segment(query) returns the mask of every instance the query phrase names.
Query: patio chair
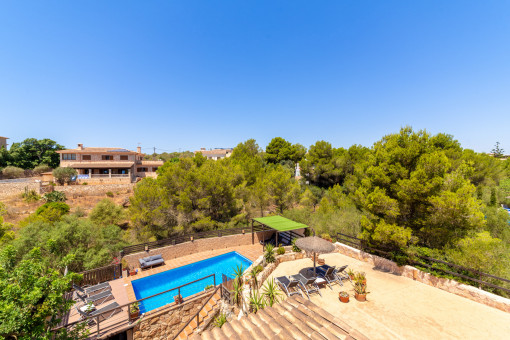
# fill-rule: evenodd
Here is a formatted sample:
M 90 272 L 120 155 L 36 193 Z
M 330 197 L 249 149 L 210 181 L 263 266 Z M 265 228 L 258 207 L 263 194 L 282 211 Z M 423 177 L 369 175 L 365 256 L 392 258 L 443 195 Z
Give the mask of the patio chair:
M 345 270 L 348 266 L 349 265 L 345 265 L 335 270 L 335 274 L 342 280 L 347 280 L 351 281 L 351 280 L 348 274 L 344 272 L 346 271 Z
M 85 304 L 93 303 L 96 306 L 108 301 L 112 300 L 114 297 L 111 291 L 105 291 L 98 294 L 93 295 L 89 297 L 85 296 L 87 295 L 82 295 L 77 291 L 76 293 L 79 299 Z
M 73 288 L 78 291 L 85 294 L 90 297 L 91 295 L 98 294 L 105 291 L 110 291 L 111 289 L 110 284 L 107 282 L 103 283 L 88 287 L 84 288 L 83 288 L 75 284 L 73 284 Z
M 299 287 L 299 281 L 295 280 L 289 280 L 286 276 L 283 276 L 275 278 L 275 281 L 279 284 L 282 289 L 288 296 L 292 296 L 293 295 L 298 294 L 302 296 L 302 294 Z
M 307 278 L 300 273 L 299 274 L 293 275 L 290 277 L 293 279 L 299 281 L 299 282 L 301 286 L 301 290 L 305 292 L 308 298 L 309 300 L 310 298 L 310 294 L 314 292 L 317 292 L 322 298 L 322 295 L 316 282 L 317 278 L 313 277 Z
M 342 279 L 338 277 L 335 271 L 335 266 L 333 266 L 323 265 L 316 268 L 318 276 L 322 278 L 327 282 L 328 286 L 332 289 L 331 284 L 332 284 L 336 282 L 343 286 Z
M 88 321 L 89 324 L 93 324 L 97 322 L 97 319 L 99 322 L 110 318 L 111 317 L 122 310 L 117 302 L 114 302 L 102 308 L 89 313 L 84 312 L 80 308 L 76 307 L 76 311 L 77 310 L 81 317 L 80 319 L 90 318 Z M 99 316 L 99 320 L 95 317 Z

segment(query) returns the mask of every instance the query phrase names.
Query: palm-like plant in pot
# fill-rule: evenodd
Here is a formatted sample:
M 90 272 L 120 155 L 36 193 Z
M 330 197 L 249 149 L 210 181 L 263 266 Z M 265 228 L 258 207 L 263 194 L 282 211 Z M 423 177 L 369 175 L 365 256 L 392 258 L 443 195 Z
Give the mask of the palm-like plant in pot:
M 366 295 L 370 293 L 367 290 L 367 285 L 360 282 L 356 282 L 354 285 L 355 296 L 356 300 L 361 301 L 361 302 L 366 301 Z

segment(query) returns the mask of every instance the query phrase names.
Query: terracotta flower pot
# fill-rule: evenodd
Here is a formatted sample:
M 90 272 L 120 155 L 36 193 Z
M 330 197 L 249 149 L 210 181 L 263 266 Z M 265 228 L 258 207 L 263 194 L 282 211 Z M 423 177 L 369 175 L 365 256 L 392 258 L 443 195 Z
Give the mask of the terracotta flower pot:
M 341 296 L 339 292 L 339 297 L 340 301 L 344 303 L 348 303 L 349 301 L 349 296 L 345 297 Z
M 355 293 L 355 297 L 357 301 L 358 299 L 358 301 L 362 302 L 366 301 L 366 294 L 361 294 Z

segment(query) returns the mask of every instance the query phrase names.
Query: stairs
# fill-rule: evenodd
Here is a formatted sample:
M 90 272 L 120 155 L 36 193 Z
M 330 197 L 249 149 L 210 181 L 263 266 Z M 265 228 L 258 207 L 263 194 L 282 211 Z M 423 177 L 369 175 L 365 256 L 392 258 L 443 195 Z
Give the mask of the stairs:
M 208 300 L 198 314 L 198 325 L 197 323 L 197 319 L 196 315 L 192 320 L 190 320 L 184 329 L 174 338 L 179 340 L 186 339 L 191 337 L 196 329 L 200 326 L 204 324 L 208 324 L 215 315 L 217 310 L 219 307 L 219 302 L 221 298 L 218 288 L 214 293 Z
M 201 334 L 193 334 L 191 340 L 236 339 L 253 339 L 257 340 L 268 339 L 310 339 L 319 340 L 332 339 L 353 340 L 351 339 L 363 340 L 367 339 L 366 337 L 345 323 L 311 302 L 299 296 L 293 296 L 278 304 L 265 308 L 240 319 L 226 323 L 220 328 L 214 328 Z

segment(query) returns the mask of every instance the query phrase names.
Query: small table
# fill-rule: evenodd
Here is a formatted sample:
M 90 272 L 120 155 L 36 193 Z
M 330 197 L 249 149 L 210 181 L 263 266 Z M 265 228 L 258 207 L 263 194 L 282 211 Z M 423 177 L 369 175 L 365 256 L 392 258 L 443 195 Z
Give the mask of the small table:
M 327 285 L 327 281 L 322 278 L 316 278 L 316 279 L 315 283 L 321 288 L 326 286 Z

